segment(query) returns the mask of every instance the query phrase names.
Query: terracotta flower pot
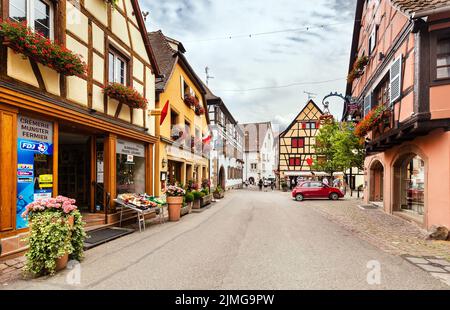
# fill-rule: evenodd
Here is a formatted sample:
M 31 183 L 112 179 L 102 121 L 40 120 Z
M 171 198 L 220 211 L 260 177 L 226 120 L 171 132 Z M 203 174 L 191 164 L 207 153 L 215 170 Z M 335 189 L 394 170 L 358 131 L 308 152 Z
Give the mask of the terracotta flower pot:
M 169 221 L 179 221 L 181 214 L 181 209 L 183 201 L 183 197 L 181 196 L 177 196 L 175 197 L 167 197 L 168 208 L 169 214 Z
M 69 257 L 69 253 L 68 255 L 67 253 L 61 257 L 57 259 L 56 260 L 56 271 L 60 271 L 66 268 L 67 266 L 68 261 Z

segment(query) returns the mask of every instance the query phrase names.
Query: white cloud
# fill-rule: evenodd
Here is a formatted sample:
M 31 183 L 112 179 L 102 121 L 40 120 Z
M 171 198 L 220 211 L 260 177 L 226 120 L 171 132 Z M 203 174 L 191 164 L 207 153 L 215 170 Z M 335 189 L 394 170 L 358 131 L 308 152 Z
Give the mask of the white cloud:
M 332 91 L 344 92 L 346 84 L 345 78 L 348 67 L 353 21 L 352 16 L 356 1 L 352 0 L 263 0 L 259 1 L 227 0 L 169 0 L 161 1 L 141 0 L 141 6 L 150 12 L 147 25 L 149 30 L 162 29 L 165 34 L 183 42 L 187 50 L 186 56 L 199 76 L 204 78 L 204 66 L 210 67 L 210 72 L 215 78 L 210 81 L 210 87 L 214 93 L 223 99 L 234 116 L 240 123 L 271 120 L 289 123 L 306 103 L 308 97 L 302 92 L 309 91 L 318 94 L 315 100 L 319 105 L 324 96 Z M 311 82 L 335 79 L 342 78 L 342 80 L 329 83 L 245 92 L 232 92 L 227 90 L 249 89 L 267 86 L 285 85 L 298 82 Z M 310 25 L 316 25 L 307 31 L 289 32 L 241 38 L 204 41 L 203 39 L 216 38 L 286 29 L 297 29 Z M 339 118 L 343 104 L 336 104 L 331 107 L 332 112 Z M 323 28 L 325 24 L 335 25 Z

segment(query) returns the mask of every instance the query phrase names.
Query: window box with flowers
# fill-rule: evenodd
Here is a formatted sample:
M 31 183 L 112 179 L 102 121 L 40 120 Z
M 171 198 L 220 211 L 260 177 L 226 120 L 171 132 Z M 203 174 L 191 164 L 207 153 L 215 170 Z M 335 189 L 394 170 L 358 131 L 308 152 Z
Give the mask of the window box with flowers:
M 392 113 L 390 109 L 385 105 L 379 105 L 367 113 L 364 119 L 360 121 L 356 127 L 354 132 L 357 137 L 363 138 L 371 131 L 377 129 L 381 134 L 384 130 L 384 128 L 390 124 L 391 113 Z
M 349 74 L 347 78 L 348 83 L 353 83 L 353 81 L 362 76 L 364 72 L 365 67 L 368 65 L 370 60 L 368 56 L 360 56 L 355 62 L 353 66 L 352 70 Z
M 36 276 L 54 273 L 65 268 L 69 259 L 81 260 L 83 257 L 83 245 L 86 235 L 83 227 L 84 225 L 81 214 L 75 205 L 76 201 L 59 195 L 58 197 L 35 201 L 27 205 L 26 209 L 21 216 L 28 218 L 30 225 L 30 233 L 27 239 L 30 248 L 26 254 L 27 259 L 26 270 Z
M 54 70 L 61 74 L 68 76 L 82 76 L 86 74 L 87 67 L 86 63 L 82 60 L 81 56 L 76 54 L 64 47 L 53 42 L 49 39 L 27 27 L 26 22 L 21 23 L 10 21 L 5 21 L 0 24 L 0 36 L 3 40 L 3 44 L 9 47 L 16 53 L 22 54 L 33 62 L 37 62 Z
M 197 105 L 198 105 L 198 99 L 194 96 L 187 94 L 186 94 L 184 98 L 184 102 L 188 107 L 193 108 Z
M 197 103 L 194 107 L 195 114 L 199 116 L 203 115 L 204 113 L 205 115 L 205 110 L 198 101 Z
M 127 104 L 130 108 L 141 109 L 146 109 L 147 105 L 147 99 L 142 96 L 138 91 L 131 87 L 129 87 L 119 83 L 111 83 L 105 87 L 104 92 L 109 98 L 117 100 L 121 104 Z

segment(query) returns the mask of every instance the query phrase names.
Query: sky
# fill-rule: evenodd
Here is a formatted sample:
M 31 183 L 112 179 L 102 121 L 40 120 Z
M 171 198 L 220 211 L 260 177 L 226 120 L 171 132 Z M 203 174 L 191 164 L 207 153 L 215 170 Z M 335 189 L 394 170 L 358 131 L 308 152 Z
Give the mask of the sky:
M 313 100 L 322 108 L 322 98 L 331 92 L 345 93 L 346 79 L 348 68 L 356 0 L 166 0 L 162 1 L 140 0 L 141 9 L 150 13 L 147 19 L 147 30 L 152 31 L 161 29 L 165 35 L 181 41 L 187 50 L 185 55 L 196 72 L 204 81 L 206 80 L 205 67 L 209 67 L 210 74 L 209 87 L 215 95 L 221 97 L 236 120 L 240 123 L 271 121 L 283 128 L 289 124 L 306 104 L 308 96 L 305 92 L 315 93 Z M 343 101 L 337 98 L 329 100 L 331 113 L 340 119 L 342 113 Z

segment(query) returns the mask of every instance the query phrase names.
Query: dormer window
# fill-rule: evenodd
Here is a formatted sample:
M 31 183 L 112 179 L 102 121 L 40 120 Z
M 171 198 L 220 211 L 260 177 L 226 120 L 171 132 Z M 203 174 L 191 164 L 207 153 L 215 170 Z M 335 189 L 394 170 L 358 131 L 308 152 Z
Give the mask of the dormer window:
M 52 39 L 53 37 L 53 6 L 49 0 L 9 0 L 9 16 L 11 20 L 18 22 L 27 22 L 28 27 L 31 27 L 35 31 L 43 35 L 44 37 Z

